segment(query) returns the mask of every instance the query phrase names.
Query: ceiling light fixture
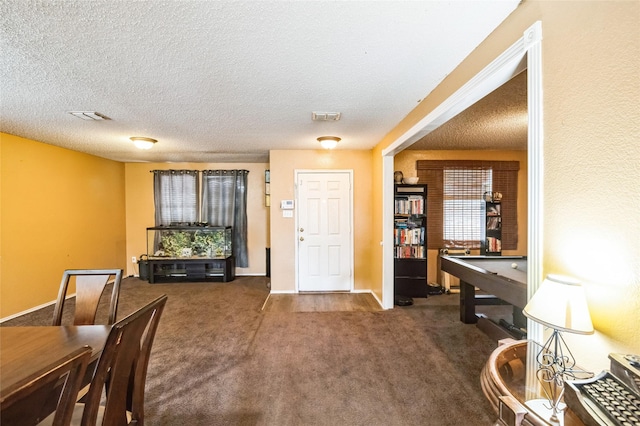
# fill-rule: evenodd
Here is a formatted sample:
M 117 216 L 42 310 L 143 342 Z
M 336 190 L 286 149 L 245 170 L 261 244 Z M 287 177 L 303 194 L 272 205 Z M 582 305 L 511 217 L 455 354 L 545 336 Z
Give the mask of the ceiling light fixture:
M 157 140 L 151 138 L 143 137 L 130 137 L 130 139 L 134 144 L 137 148 L 147 150 L 153 147 L 156 142 L 157 144 Z
M 323 136 L 316 139 L 319 141 L 323 148 L 328 149 L 332 149 L 336 147 L 338 142 L 342 139 L 341 138 L 334 136 Z

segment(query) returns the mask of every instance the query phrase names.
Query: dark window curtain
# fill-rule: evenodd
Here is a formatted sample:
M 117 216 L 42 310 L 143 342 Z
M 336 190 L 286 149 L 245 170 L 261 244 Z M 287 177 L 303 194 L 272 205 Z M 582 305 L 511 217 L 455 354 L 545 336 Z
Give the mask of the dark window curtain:
M 519 168 L 519 161 L 486 161 L 464 160 L 418 160 L 416 164 L 417 175 L 420 182 L 428 185 L 427 228 L 427 249 L 440 249 L 451 243 L 443 240 L 443 200 L 444 196 L 443 185 L 445 169 L 492 169 L 492 191 L 502 193 L 502 250 L 517 250 L 518 236 L 517 211 L 517 179 Z M 477 194 L 480 198 L 484 194 Z M 452 242 L 458 244 L 461 242 Z
M 249 170 L 203 170 L 202 175 L 202 221 L 207 222 L 213 226 L 232 226 L 233 251 L 236 261 L 236 267 L 248 267 L 247 230 L 247 181 Z
M 188 170 L 153 170 L 154 182 L 155 226 L 170 225 L 173 223 L 189 223 L 198 222 L 198 198 L 199 190 L 198 171 Z
M 443 247 L 444 216 L 443 201 L 444 172 L 442 168 L 437 169 L 431 168 L 429 169 L 418 169 L 417 174 L 419 178 L 419 182 L 427 185 L 427 249 L 439 249 Z
M 518 186 L 518 169 L 504 169 L 494 168 L 493 175 L 493 191 L 502 193 L 503 197 L 501 201 L 502 207 L 502 246 L 503 250 L 517 250 L 518 238 L 517 210 Z

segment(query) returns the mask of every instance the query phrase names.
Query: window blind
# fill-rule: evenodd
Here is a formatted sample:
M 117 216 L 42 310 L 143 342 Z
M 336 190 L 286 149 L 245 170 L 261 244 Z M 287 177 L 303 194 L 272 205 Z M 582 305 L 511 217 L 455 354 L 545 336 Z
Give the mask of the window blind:
M 453 246 L 463 245 L 470 248 L 479 248 L 484 224 L 484 218 L 482 213 L 483 197 L 484 192 L 492 191 L 492 169 L 476 169 L 448 168 L 443 170 L 443 219 L 444 223 L 443 234 L 443 240 Z
M 197 222 L 199 213 L 198 196 L 199 190 L 198 171 L 186 170 L 153 170 L 154 178 L 155 226 L 170 225 L 173 223 L 188 223 Z
M 444 207 L 445 203 L 444 188 L 444 170 L 491 170 L 491 190 L 503 193 L 502 204 L 503 213 L 502 220 L 502 250 L 517 250 L 518 236 L 517 211 L 517 179 L 519 167 L 519 161 L 487 161 L 465 160 L 419 160 L 416 164 L 417 175 L 420 182 L 428 185 L 427 212 L 427 249 L 436 249 L 472 244 L 472 242 L 445 239 Z M 484 190 L 479 194 L 482 198 Z

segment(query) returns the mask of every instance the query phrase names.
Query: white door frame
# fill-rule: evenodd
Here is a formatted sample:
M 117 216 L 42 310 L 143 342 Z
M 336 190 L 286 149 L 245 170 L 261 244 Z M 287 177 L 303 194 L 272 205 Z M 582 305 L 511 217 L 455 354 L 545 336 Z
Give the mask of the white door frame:
M 353 197 L 353 169 L 294 169 L 294 187 L 295 206 L 295 230 L 294 235 L 295 257 L 295 292 L 299 294 L 299 243 L 298 245 L 299 231 L 298 216 L 299 194 L 297 185 L 299 174 L 311 173 L 317 174 L 324 173 L 329 174 L 346 173 L 349 177 L 349 212 L 350 244 L 349 255 L 350 271 L 349 284 L 350 292 L 354 292 L 354 220 Z
M 542 23 L 537 21 L 525 31 L 522 37 L 440 105 L 382 151 L 382 181 L 384 207 L 382 224 L 383 274 L 382 292 L 383 296 L 383 309 L 393 309 L 393 254 L 391 248 L 393 244 L 393 212 L 390 208 L 393 191 L 393 156 L 420 139 L 463 110 L 500 86 L 527 68 L 528 118 L 528 275 L 528 299 L 533 295 L 541 283 L 542 271 L 543 205 L 543 156 L 542 59 Z M 542 326 L 528 319 L 527 327 L 530 340 L 542 341 Z

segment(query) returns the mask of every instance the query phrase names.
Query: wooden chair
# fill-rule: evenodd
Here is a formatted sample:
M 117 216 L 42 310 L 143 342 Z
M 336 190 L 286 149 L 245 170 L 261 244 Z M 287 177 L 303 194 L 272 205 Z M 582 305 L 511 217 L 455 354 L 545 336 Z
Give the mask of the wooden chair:
M 109 426 L 132 425 L 144 426 L 144 394 L 147 371 L 151 349 L 161 315 L 168 297 L 163 295 L 120 321 L 113 325 L 98 363 L 88 392 L 84 400 L 86 404 L 77 404 L 72 423 L 84 426 L 105 425 Z M 105 406 L 100 405 L 104 390 Z M 82 420 L 78 421 L 80 411 L 82 411 Z
M 91 325 L 95 324 L 100 299 L 111 276 L 115 277 L 111 296 L 107 324 L 110 325 L 114 323 L 116 319 L 118 300 L 123 271 L 122 269 L 102 269 L 74 270 L 70 269 L 64 271 L 54 312 L 52 325 L 57 326 L 61 325 L 64 306 L 68 288 L 71 277 L 75 277 L 76 283 L 76 291 L 74 321 L 73 325 Z
M 70 424 L 82 379 L 90 359 L 92 351 L 90 347 L 86 346 L 73 352 L 61 360 L 35 375 L 24 384 L 16 389 L 7 389 L 0 402 L 0 425 L 5 426 L 31 426 L 39 423 L 52 412 L 54 413 L 51 417 L 53 426 L 66 426 Z

